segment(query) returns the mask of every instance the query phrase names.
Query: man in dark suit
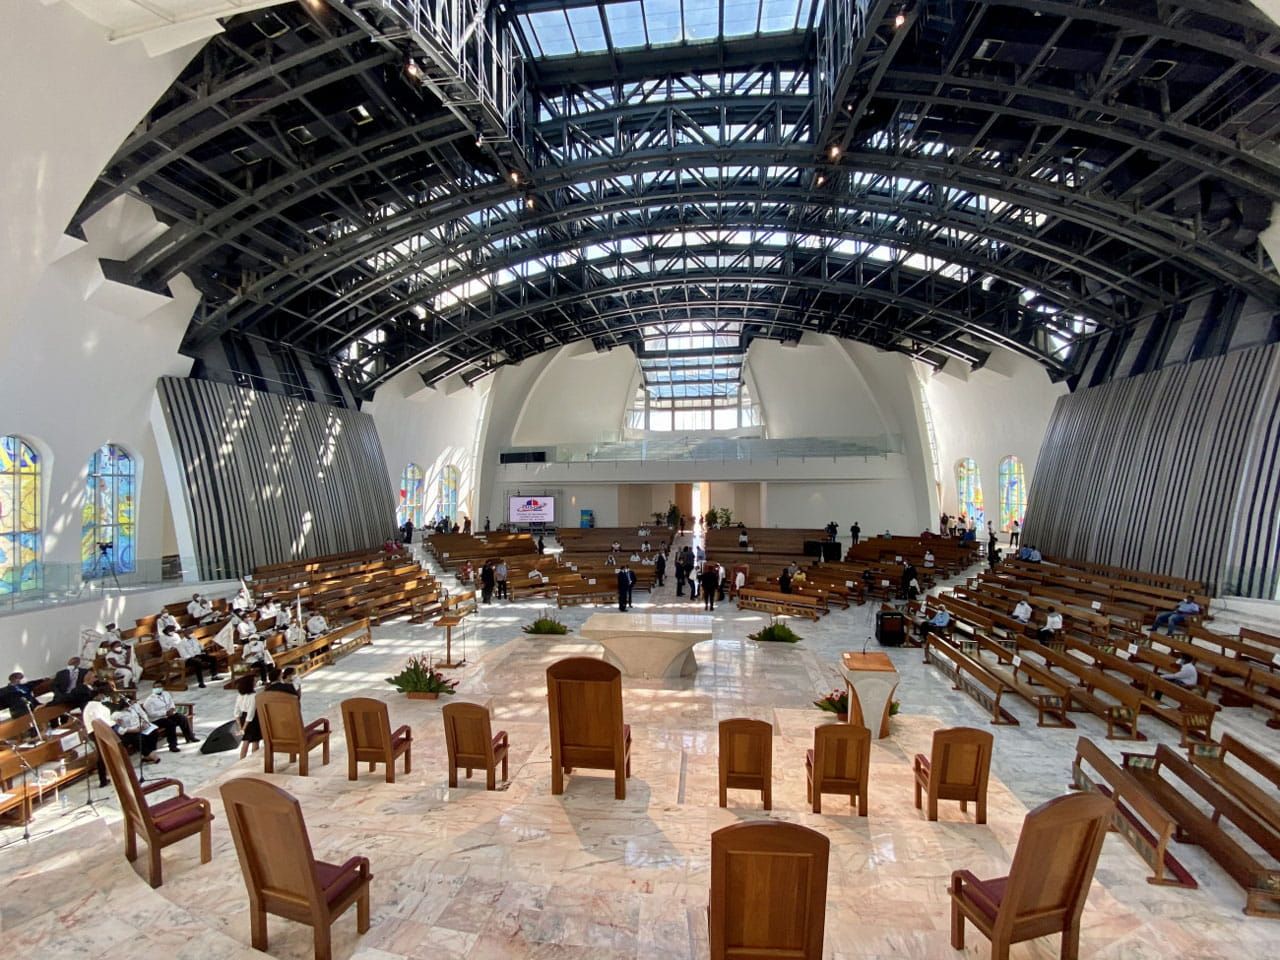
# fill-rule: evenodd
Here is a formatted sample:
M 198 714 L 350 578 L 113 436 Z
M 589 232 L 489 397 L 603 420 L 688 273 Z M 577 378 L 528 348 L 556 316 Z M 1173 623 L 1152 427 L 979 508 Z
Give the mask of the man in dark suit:
M 664 578 L 666 567 L 666 558 L 664 553 L 660 549 L 655 560 L 655 568 L 656 586 L 664 586 Z
M 33 709 L 38 703 L 31 689 L 33 685 L 25 682 L 24 674 L 16 672 L 9 675 L 7 685 L 0 689 L 0 708 L 8 708 L 11 717 L 17 719 L 26 716 L 29 709 Z
M 629 580 L 629 572 L 626 566 L 624 565 L 618 568 L 616 576 L 619 610 L 621 612 L 626 612 L 628 606 Z
M 704 599 L 704 610 L 714 610 L 715 599 L 719 584 L 719 567 L 713 563 L 708 563 L 704 567 L 701 577 L 701 583 Z
M 81 666 L 81 658 L 72 656 L 67 662 L 67 666 L 56 673 L 53 680 L 53 703 L 71 702 L 73 691 L 82 686 L 85 678 L 91 671 Z

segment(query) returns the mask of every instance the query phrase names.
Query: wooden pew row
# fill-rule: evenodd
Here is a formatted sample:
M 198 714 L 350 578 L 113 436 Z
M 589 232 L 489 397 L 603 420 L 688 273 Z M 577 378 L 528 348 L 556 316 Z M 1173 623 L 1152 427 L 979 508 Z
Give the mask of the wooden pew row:
M 1019 725 L 1019 720 L 1000 704 L 1007 685 L 976 659 L 967 655 L 943 636 L 934 635 L 926 645 L 926 661 L 931 662 L 952 680 L 953 688 L 967 693 L 990 712 L 992 723 L 1004 725 Z
M 1247 808 L 1280 836 L 1280 793 L 1280 765 L 1226 733 L 1220 743 L 1200 743 L 1191 745 L 1189 752 L 1190 762 Z M 1228 762 L 1231 759 L 1275 788 L 1270 791 Z
M 1060 566 L 1117 579 L 1158 586 L 1180 593 L 1205 594 L 1205 588 L 1202 581 L 1194 580 L 1118 566 L 1107 565 L 1089 561 L 1082 561 L 1063 558 L 1045 558 L 1047 562 Z
M 737 609 L 752 609 L 767 612 L 773 615 L 784 615 L 802 617 L 816 621 L 826 612 L 825 603 L 817 596 L 793 593 L 784 593 L 752 587 L 744 587 L 737 595 Z
M 1170 812 L 1178 823 L 1177 840 L 1199 845 L 1245 890 L 1246 900 L 1244 911 L 1247 915 L 1280 918 L 1280 870 L 1274 862 L 1280 858 L 1280 837 L 1242 805 L 1221 789 L 1205 774 L 1161 744 L 1154 755 L 1124 754 L 1124 768 L 1162 807 Z M 1260 847 L 1270 862 L 1252 854 L 1222 827 L 1223 819 Z M 1213 815 L 1206 815 L 1192 799 L 1192 795 L 1210 807 Z
M 1157 670 L 1173 671 L 1177 665 L 1174 654 L 1186 653 L 1193 657 L 1198 671 L 1201 695 L 1208 696 L 1210 691 L 1218 691 L 1220 705 L 1225 708 L 1242 707 L 1247 709 L 1256 706 L 1272 713 L 1266 724 L 1273 729 L 1280 728 L 1280 677 L 1250 664 L 1215 652 L 1197 644 L 1168 637 L 1159 637 L 1157 641 L 1146 637 L 1134 637 L 1124 650 L 1132 659 L 1147 663 Z M 1155 642 L 1169 649 L 1170 653 L 1163 653 L 1155 648 Z

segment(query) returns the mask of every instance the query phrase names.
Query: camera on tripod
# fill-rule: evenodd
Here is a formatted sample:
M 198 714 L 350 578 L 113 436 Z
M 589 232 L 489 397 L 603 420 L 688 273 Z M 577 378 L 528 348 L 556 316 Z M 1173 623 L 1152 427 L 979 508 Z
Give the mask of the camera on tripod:
M 96 545 L 100 554 L 105 555 L 111 552 L 113 548 L 113 542 L 98 542 Z

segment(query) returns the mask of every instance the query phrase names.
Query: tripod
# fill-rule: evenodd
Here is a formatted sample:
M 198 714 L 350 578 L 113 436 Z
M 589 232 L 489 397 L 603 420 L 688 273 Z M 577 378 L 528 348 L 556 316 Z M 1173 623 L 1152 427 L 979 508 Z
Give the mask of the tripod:
M 97 549 L 92 565 L 82 580 L 77 596 L 94 580 L 104 580 L 109 575 L 114 583 L 116 590 L 122 592 L 122 587 L 118 577 L 113 557 L 113 542 L 98 542 Z

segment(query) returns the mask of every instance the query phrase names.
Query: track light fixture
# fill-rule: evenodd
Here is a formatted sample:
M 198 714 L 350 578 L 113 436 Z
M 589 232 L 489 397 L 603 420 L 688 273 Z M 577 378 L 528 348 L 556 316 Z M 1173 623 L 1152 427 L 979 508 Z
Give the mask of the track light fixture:
M 421 83 L 424 77 L 424 72 L 421 66 L 411 57 L 406 60 L 404 71 L 407 77 L 416 83 Z

